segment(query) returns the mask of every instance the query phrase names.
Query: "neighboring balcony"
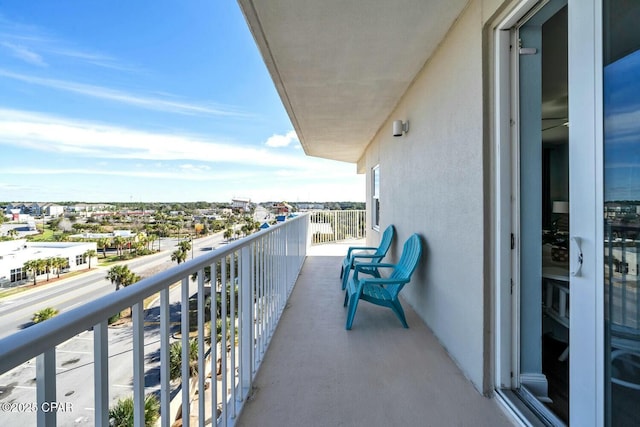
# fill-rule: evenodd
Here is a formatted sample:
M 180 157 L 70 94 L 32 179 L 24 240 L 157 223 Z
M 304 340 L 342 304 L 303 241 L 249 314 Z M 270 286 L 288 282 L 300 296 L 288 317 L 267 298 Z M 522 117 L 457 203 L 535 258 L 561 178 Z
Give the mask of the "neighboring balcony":
M 128 372 L 127 394 L 134 396 L 134 425 L 144 425 L 144 397 L 153 393 L 161 405 L 158 425 L 170 426 L 178 415 L 186 425 L 236 425 L 246 426 L 411 425 L 511 425 L 494 400 L 481 396 L 459 370 L 416 314 L 405 304 L 409 329 L 404 329 L 391 311 L 361 303 L 351 332 L 345 330 L 345 311 L 339 277 L 341 261 L 349 244 L 364 244 L 364 212 L 305 214 L 228 245 L 15 334 L 0 341 L 0 425 L 109 425 L 109 409 L 114 403 L 117 384 L 111 384 L 116 370 Z M 84 388 L 71 390 L 65 382 L 68 340 L 84 338 L 87 375 Z M 118 338 L 132 342 L 125 361 L 110 353 L 113 332 L 106 322 L 111 315 L 132 306 L 131 336 Z M 170 380 L 170 346 L 175 342 L 182 342 L 180 376 L 190 381 Z M 32 369 L 34 381 L 32 395 L 18 393 L 23 385 L 10 383 L 20 369 Z M 143 307 L 146 298 L 159 294 L 160 306 L 151 316 Z M 191 309 L 182 310 L 188 303 L 172 304 L 169 293 L 176 286 L 183 302 L 191 300 Z M 190 340 L 196 338 L 197 362 L 188 365 Z M 79 395 L 89 399 L 90 405 L 76 406 Z M 209 302 L 213 282 L 217 303 Z M 217 323 L 215 342 L 210 338 Z

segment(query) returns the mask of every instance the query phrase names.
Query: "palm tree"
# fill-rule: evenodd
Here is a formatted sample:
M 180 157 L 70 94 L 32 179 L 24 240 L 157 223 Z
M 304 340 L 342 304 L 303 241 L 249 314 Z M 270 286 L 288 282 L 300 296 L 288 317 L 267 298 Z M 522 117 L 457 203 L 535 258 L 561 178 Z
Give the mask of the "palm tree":
M 115 265 L 109 269 L 105 278 L 111 281 L 111 283 L 116 285 L 116 291 L 120 289 L 121 286 L 124 287 L 128 286 L 140 280 L 140 276 L 132 272 L 127 265 Z
M 92 258 L 97 256 L 97 254 L 96 250 L 90 249 L 83 253 L 83 257 L 86 259 L 88 259 L 88 268 L 91 269 L 91 260 Z
M 181 377 L 182 341 L 176 341 L 171 344 L 169 350 L 169 375 L 171 381 Z M 191 377 L 197 374 L 198 344 L 197 338 L 189 340 L 189 371 Z
M 32 321 L 34 324 L 39 323 L 40 323 L 53 317 L 57 315 L 59 312 L 58 310 L 52 307 L 47 307 L 45 308 L 40 310 L 34 313 L 32 317 Z
M 33 273 L 33 281 L 34 287 L 36 284 L 37 276 L 39 265 L 38 260 L 29 260 L 24 263 L 23 268 L 28 274 L 29 272 Z
M 128 427 L 134 425 L 134 407 L 133 396 L 119 399 L 115 405 L 109 409 L 109 425 L 116 427 Z M 145 427 L 149 427 L 154 426 L 160 415 L 160 404 L 154 394 L 149 394 L 145 396 L 144 409 Z
M 233 235 L 233 230 L 231 228 L 226 228 L 223 234 L 223 236 L 228 242 L 229 238 Z
M 155 241 L 158 240 L 158 236 L 155 234 L 148 234 L 146 239 L 147 247 L 148 250 L 151 250 Z
M 116 236 L 115 238 L 114 236 L 113 242 L 116 247 L 118 256 L 121 255 L 123 245 L 125 244 L 126 240 L 126 239 L 120 236 Z
M 175 261 L 179 264 L 182 262 L 186 261 L 187 256 L 187 252 L 180 248 L 173 252 L 171 256 L 171 261 Z
M 183 240 L 178 243 L 179 249 L 186 253 L 191 250 L 192 246 L 190 241 L 188 240 Z
M 46 272 L 47 276 L 47 279 L 45 280 L 49 281 L 49 275 L 51 271 L 54 267 L 55 261 L 54 263 L 54 258 L 47 258 L 43 260 L 44 262 L 44 268 Z
M 57 257 L 53 259 L 53 268 L 55 268 L 57 273 L 57 277 L 59 278 L 60 276 L 61 270 L 67 267 L 68 265 L 68 259 L 60 257 Z
M 110 239 L 106 238 L 101 238 L 97 240 L 97 247 L 103 251 L 103 258 L 106 258 L 106 250 L 110 243 Z

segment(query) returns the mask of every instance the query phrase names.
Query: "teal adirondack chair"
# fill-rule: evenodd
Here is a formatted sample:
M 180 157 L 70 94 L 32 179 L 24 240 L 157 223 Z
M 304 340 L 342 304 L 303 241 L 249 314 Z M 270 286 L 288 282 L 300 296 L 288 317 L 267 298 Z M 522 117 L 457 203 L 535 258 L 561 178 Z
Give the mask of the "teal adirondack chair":
M 397 315 L 404 327 L 408 328 L 404 312 L 398 297 L 400 292 L 409 281 L 418 264 L 422 251 L 422 243 L 418 234 L 414 234 L 404 243 L 402 254 L 397 264 L 379 263 L 370 265 L 367 267 L 381 269 L 386 268 L 393 269 L 387 278 L 374 277 L 361 278 L 360 274 L 370 274 L 366 269 L 361 269 L 361 264 L 356 264 L 352 278 L 348 283 L 345 295 L 344 306 L 348 306 L 348 312 L 346 324 L 346 329 L 350 331 L 360 299 L 382 306 L 390 308 Z
M 342 280 L 342 290 L 346 289 L 349 273 L 353 269 L 355 264 L 369 264 L 381 262 L 388 251 L 392 242 L 395 233 L 395 229 L 393 225 L 389 225 L 383 233 L 380 243 L 378 247 L 349 247 L 348 252 L 343 261 L 340 276 Z M 376 277 L 380 277 L 376 268 L 368 268 L 368 273 Z M 376 252 L 371 253 L 372 250 Z M 365 268 L 363 265 L 363 272 Z

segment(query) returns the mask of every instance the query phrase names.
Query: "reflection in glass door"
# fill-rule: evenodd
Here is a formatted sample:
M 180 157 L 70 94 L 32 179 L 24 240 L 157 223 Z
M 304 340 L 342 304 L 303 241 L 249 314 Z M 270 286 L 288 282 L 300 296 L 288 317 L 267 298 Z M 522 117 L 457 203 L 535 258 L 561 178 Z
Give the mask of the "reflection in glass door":
M 640 33 L 637 26 L 640 21 L 640 1 L 604 0 L 604 52 L 603 95 L 604 101 L 604 247 L 605 339 L 605 375 L 606 425 L 615 426 L 640 425 L 640 291 L 640 162 Z
M 569 422 L 569 227 L 569 140 L 568 119 L 568 10 L 565 0 L 551 0 L 534 9 L 518 28 L 517 35 L 518 50 L 519 148 L 519 182 L 520 274 L 519 387 L 517 393 L 539 416 L 550 424 L 559 425 Z

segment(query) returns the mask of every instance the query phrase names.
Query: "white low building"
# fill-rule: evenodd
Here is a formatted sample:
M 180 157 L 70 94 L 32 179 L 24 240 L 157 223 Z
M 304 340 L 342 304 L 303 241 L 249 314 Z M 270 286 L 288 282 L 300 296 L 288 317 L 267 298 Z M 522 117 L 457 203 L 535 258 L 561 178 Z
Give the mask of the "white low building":
M 97 247 L 95 242 L 27 242 L 26 239 L 18 239 L 9 241 L 0 242 L 0 286 L 11 285 L 27 279 L 31 279 L 34 277 L 28 275 L 24 268 L 24 264 L 28 261 L 37 259 L 58 258 L 63 258 L 68 260 L 68 271 L 74 271 L 84 269 L 88 267 L 89 261 L 84 254 L 89 250 L 97 251 Z

